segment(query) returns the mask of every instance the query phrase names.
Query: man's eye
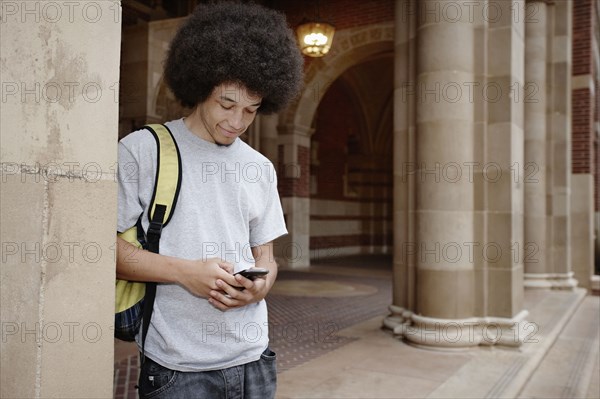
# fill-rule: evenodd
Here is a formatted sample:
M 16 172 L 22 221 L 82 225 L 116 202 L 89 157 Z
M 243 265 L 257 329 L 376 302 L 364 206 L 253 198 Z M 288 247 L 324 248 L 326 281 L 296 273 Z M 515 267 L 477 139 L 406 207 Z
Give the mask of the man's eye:
M 233 109 L 233 106 L 226 106 L 222 104 L 220 104 L 223 109 L 225 110 L 229 110 Z

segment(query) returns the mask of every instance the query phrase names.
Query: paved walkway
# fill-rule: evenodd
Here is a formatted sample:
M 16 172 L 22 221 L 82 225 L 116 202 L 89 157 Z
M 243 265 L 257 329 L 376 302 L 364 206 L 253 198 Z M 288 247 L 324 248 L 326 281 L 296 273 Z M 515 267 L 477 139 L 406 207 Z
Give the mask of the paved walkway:
M 276 285 L 268 298 L 271 330 L 271 345 L 278 354 L 279 375 L 278 398 L 479 398 L 514 397 L 531 398 L 600 398 L 598 379 L 598 345 L 600 296 L 583 296 L 583 292 L 539 291 L 526 291 L 525 302 L 530 314 L 528 319 L 539 326 L 534 342 L 524 345 L 521 349 L 481 348 L 457 352 L 443 352 L 412 347 L 396 339 L 389 331 L 381 329 L 381 324 L 391 300 L 391 259 L 387 257 L 350 257 L 329 260 L 302 271 L 281 270 Z M 136 398 L 134 386 L 137 378 L 137 357 L 135 347 L 116 341 L 115 352 L 115 398 Z

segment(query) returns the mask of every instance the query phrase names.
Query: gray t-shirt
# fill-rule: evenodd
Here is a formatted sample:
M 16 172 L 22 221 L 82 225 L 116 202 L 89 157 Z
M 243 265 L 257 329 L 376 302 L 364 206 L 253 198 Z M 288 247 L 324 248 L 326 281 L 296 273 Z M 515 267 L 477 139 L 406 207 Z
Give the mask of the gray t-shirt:
M 254 265 L 251 247 L 267 243 L 287 233 L 277 189 L 277 182 L 274 167 L 269 160 L 239 139 L 227 147 L 208 142 L 191 133 L 181 119 L 166 123 L 173 134 L 180 150 L 182 165 L 182 182 L 178 201 L 172 219 L 163 230 L 160 242 L 160 254 L 193 260 L 219 257 L 233 264 L 236 272 Z M 206 298 L 197 297 L 176 284 L 159 284 L 145 347 L 146 354 L 161 365 L 178 371 L 202 371 L 226 368 L 258 360 L 268 343 L 267 307 L 264 300 L 244 307 L 223 312 L 210 305 Z M 148 227 L 147 213 L 156 174 L 156 142 L 148 131 L 140 130 L 127 135 L 119 144 L 119 164 L 118 231 L 122 232 L 133 226 L 142 212 L 144 230 Z

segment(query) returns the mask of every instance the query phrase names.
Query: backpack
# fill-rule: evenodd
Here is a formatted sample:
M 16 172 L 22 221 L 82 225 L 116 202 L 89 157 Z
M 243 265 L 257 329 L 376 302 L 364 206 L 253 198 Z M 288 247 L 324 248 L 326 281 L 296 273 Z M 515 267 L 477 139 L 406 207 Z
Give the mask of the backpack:
M 143 248 L 155 253 L 159 253 L 159 242 L 162 230 L 169 222 L 174 212 L 181 184 L 182 169 L 179 150 L 172 134 L 167 127 L 163 125 L 154 124 L 143 127 L 153 135 L 157 146 L 157 165 L 153 193 L 150 203 L 148 215 L 149 223 L 148 231 L 144 232 L 142 225 L 143 212 L 139 217 L 136 225 L 124 232 L 117 235 L 139 248 Z M 152 313 L 156 290 L 156 283 L 134 282 L 116 279 L 115 321 L 115 338 L 126 341 L 133 341 L 142 326 L 142 352 Z

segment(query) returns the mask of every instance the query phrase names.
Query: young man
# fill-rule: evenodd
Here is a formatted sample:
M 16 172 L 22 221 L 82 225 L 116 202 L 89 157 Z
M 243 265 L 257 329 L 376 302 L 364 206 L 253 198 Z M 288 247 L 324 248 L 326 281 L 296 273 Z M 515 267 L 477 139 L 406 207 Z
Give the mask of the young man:
M 274 398 L 276 381 L 275 354 L 268 349 L 268 329 L 265 297 L 275 281 L 277 268 L 273 255 L 272 240 L 287 233 L 278 194 L 275 171 L 271 162 L 239 139 L 253 121 L 257 113 L 271 113 L 280 110 L 298 93 L 302 83 L 303 61 L 283 15 L 257 5 L 224 2 L 209 5 L 201 4 L 183 25 L 172 42 L 165 65 L 165 79 L 180 102 L 193 110 L 189 116 L 166 124 L 177 142 L 181 155 L 183 176 L 178 202 L 169 225 L 163 229 L 159 254 L 133 250 L 130 244 L 118 237 L 117 275 L 121 280 L 158 282 L 152 318 L 145 344 L 145 359 L 140 373 L 139 392 L 141 398 Z M 118 231 L 123 232 L 134 226 L 141 214 L 144 229 L 148 228 L 147 215 L 156 173 L 156 145 L 150 133 L 141 129 L 122 139 L 119 145 L 119 198 Z M 270 273 L 253 281 L 232 273 L 252 267 L 266 268 Z

